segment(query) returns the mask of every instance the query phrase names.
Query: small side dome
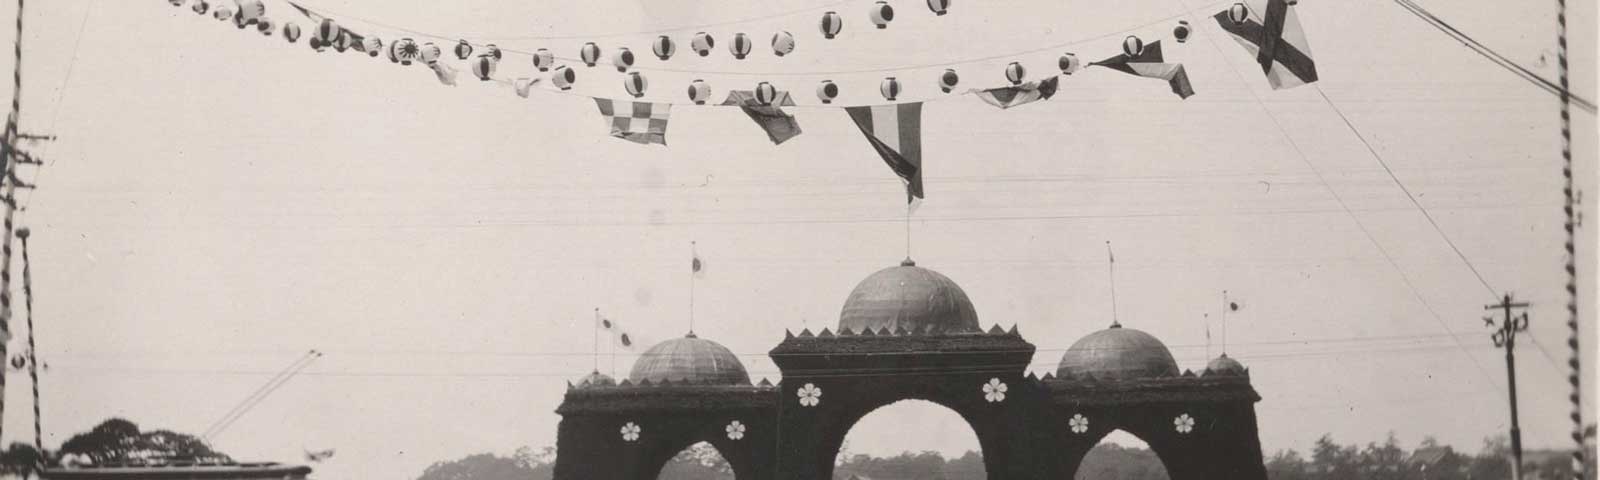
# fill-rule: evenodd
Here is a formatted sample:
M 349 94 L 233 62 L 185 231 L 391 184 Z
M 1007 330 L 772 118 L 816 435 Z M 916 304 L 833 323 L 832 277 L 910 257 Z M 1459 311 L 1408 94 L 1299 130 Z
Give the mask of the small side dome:
M 651 347 L 635 362 L 628 379 L 635 384 L 648 380 L 654 384 L 665 381 L 732 385 L 749 385 L 750 381 L 747 371 L 734 354 L 727 348 L 713 341 L 702 339 L 691 333 L 683 338 L 668 340 Z
M 908 258 L 900 266 L 887 268 L 874 273 L 859 283 L 850 294 L 843 307 L 838 329 L 859 332 L 869 329 L 896 331 L 902 328 L 908 332 L 923 334 L 966 333 L 981 332 L 974 307 L 963 290 L 947 277 L 935 271 L 919 267 Z
M 580 388 L 609 387 L 616 386 L 616 381 L 611 377 L 596 370 L 582 378 L 576 383 L 575 387 Z
M 1224 353 L 1208 363 L 1205 370 L 1204 375 L 1214 375 L 1235 376 L 1247 374 L 1245 367 L 1236 360 Z
M 1064 378 L 1080 378 L 1089 377 L 1103 381 L 1116 381 L 1148 378 L 1171 377 L 1179 375 L 1179 369 L 1173 356 L 1162 342 L 1149 334 L 1138 330 L 1125 328 L 1115 322 L 1110 328 L 1093 333 L 1077 341 L 1064 354 L 1057 369 L 1057 376 Z

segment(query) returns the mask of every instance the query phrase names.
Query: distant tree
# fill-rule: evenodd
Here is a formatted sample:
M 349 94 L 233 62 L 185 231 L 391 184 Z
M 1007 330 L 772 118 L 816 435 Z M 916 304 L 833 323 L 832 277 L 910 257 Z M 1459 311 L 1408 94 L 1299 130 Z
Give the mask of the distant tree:
M 418 480 L 526 480 L 534 478 L 535 470 L 514 458 L 503 457 L 488 453 L 480 453 L 462 458 L 458 460 L 437 462 L 427 467 Z
M 657 476 L 658 480 L 730 480 L 734 478 L 732 467 L 710 443 L 700 442 L 680 452 L 662 468 L 661 473 Z
M 1385 442 L 1381 445 L 1374 442 L 1369 443 L 1362 451 L 1357 462 L 1363 478 L 1371 480 L 1402 480 L 1406 475 L 1405 463 L 1408 458 L 1407 452 L 1400 448 L 1396 435 L 1392 431 L 1387 434 Z
M 86 459 L 91 464 L 140 460 L 172 459 L 202 461 L 226 461 L 230 459 L 227 455 L 214 450 L 202 440 L 192 435 L 165 430 L 142 432 L 136 424 L 125 419 L 111 417 L 87 432 L 76 434 L 63 443 L 57 454 L 59 459 L 70 456 Z
M 1358 470 L 1357 459 L 1358 455 L 1356 446 L 1341 446 L 1332 439 L 1331 435 L 1325 434 L 1315 442 L 1312 452 L 1312 473 L 1311 478 L 1315 480 L 1361 480 L 1361 476 Z
M 1498 435 L 1484 439 L 1484 446 L 1478 455 L 1471 460 L 1469 468 L 1469 477 L 1476 479 L 1510 478 L 1511 474 L 1509 461 L 1510 455 L 1509 439 L 1504 435 Z
M 1265 462 L 1265 468 L 1268 478 L 1274 480 L 1309 480 L 1310 476 L 1307 473 L 1308 462 L 1295 450 L 1280 450 Z
M 33 446 L 22 442 L 14 442 L 0 454 L 0 474 L 13 475 L 24 478 L 28 478 L 42 466 L 45 459 L 42 453 Z
M 1166 480 L 1170 477 L 1164 466 L 1154 452 L 1144 448 L 1126 447 L 1111 443 L 1103 443 L 1096 446 L 1085 456 L 1074 477 L 1077 480 L 1117 479 L 1122 480 Z

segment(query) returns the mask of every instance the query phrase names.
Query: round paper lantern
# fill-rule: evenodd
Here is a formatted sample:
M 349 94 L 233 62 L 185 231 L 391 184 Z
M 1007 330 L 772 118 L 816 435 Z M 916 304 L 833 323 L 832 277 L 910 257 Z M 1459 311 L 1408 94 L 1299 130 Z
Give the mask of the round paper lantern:
M 358 48 L 359 45 L 355 37 L 347 32 L 341 30 L 339 34 L 332 44 L 333 48 L 339 52 L 344 52 L 353 48 Z
M 753 92 L 757 102 L 763 105 L 769 105 L 777 98 L 777 92 L 775 87 L 768 82 L 759 82 Z
M 955 70 L 951 69 L 947 69 L 939 76 L 939 85 L 941 90 L 946 93 L 950 92 L 959 84 L 959 76 Z
M 624 80 L 624 86 L 626 91 L 632 96 L 636 98 L 642 97 L 648 86 L 648 81 L 640 72 L 629 72 Z
M 342 30 L 334 20 L 324 18 L 318 25 L 316 29 L 313 33 L 313 37 L 318 40 L 321 45 L 326 46 L 334 46 L 337 39 L 341 36 Z
M 832 39 L 842 30 L 842 20 L 839 14 L 834 11 L 827 11 L 821 18 L 819 28 L 826 39 Z
M 883 29 L 887 28 L 888 23 L 894 19 L 894 9 L 885 1 L 880 0 L 873 5 L 869 12 L 869 16 L 872 22 L 879 29 Z
M 611 61 L 619 72 L 626 72 L 634 63 L 635 59 L 633 54 L 627 47 L 621 47 L 611 55 Z
M 553 54 L 546 49 L 541 48 L 536 51 L 532 57 L 532 61 L 535 67 L 541 72 L 548 71 L 553 65 Z
M 369 36 L 364 39 L 362 45 L 362 50 L 366 52 L 371 57 L 377 58 L 383 49 L 383 44 L 381 39 L 375 36 Z
M 746 34 L 741 32 L 735 34 L 729 45 L 729 52 L 737 59 L 744 59 L 749 53 L 751 49 L 751 42 Z
M 691 44 L 691 49 L 701 56 L 704 57 L 709 55 L 714 46 L 714 38 L 704 32 L 697 32 L 693 37 Z
M 1014 85 L 1019 85 L 1024 81 L 1026 74 L 1026 70 L 1019 62 L 1012 62 L 1004 69 L 1005 77 Z
M 1058 59 L 1058 66 L 1063 74 L 1070 75 L 1078 71 L 1081 67 L 1080 59 L 1073 53 L 1065 53 Z
M 1130 57 L 1138 57 L 1143 52 L 1144 46 L 1144 42 L 1136 36 L 1131 35 L 1126 37 L 1123 43 L 1123 52 Z
M 486 54 L 482 54 L 471 61 L 471 67 L 474 74 L 482 81 L 492 81 L 498 62 L 493 56 Z
M 473 50 L 472 44 L 463 39 L 458 42 L 454 49 L 454 52 L 458 59 L 465 60 L 469 58 Z
M 833 99 L 836 98 L 839 93 L 839 87 L 830 80 L 822 80 L 817 87 L 816 94 L 823 104 L 830 104 Z
M 265 36 L 271 36 L 276 30 L 274 22 L 269 17 L 260 17 L 256 23 L 256 28 L 258 32 Z
M 896 96 L 901 92 L 901 86 L 899 81 L 894 77 L 886 77 L 880 84 L 880 92 L 884 97 L 886 99 L 892 101 L 896 100 Z
M 1244 23 L 1248 18 L 1249 14 L 1248 7 L 1243 3 L 1235 3 L 1229 8 L 1228 13 L 1229 19 L 1236 25 Z
M 494 44 L 490 43 L 485 46 L 485 54 L 493 57 L 497 61 L 503 60 L 503 55 L 501 50 Z
M 438 59 L 442 54 L 442 49 L 432 42 L 428 42 L 421 46 L 418 56 L 418 60 L 427 65 L 432 65 L 436 63 Z
M 172 6 L 177 7 L 181 7 L 185 2 L 185 0 L 169 0 L 169 2 Z
M 1189 23 L 1185 20 L 1180 20 L 1173 30 L 1174 37 L 1178 43 L 1185 43 L 1190 35 L 1191 31 Z
M 771 43 L 775 55 L 780 57 L 793 52 L 796 46 L 794 35 L 786 31 L 781 31 L 773 35 Z
M 656 38 L 652 45 L 652 52 L 661 60 L 668 60 L 675 54 L 676 48 L 675 42 L 668 36 L 663 35 Z
M 595 66 L 600 56 L 600 49 L 594 42 L 588 42 L 581 47 L 580 52 L 580 59 L 586 66 L 591 67 Z
M 564 65 L 557 66 L 552 74 L 552 83 L 557 86 L 561 91 L 569 90 L 576 79 L 574 70 Z
M 236 2 L 238 9 L 234 17 L 235 23 L 239 28 L 257 23 L 259 19 L 265 16 L 265 6 L 261 0 L 237 0 Z
M 390 49 L 392 59 L 404 65 L 409 65 L 413 62 L 421 58 L 422 51 L 421 47 L 409 38 L 404 38 L 391 44 Z
M 219 7 L 212 11 L 214 19 L 221 21 L 226 21 L 232 18 L 232 12 L 225 7 Z
M 198 0 L 192 5 L 191 10 L 198 15 L 205 15 L 209 10 L 209 3 L 203 0 Z
M 946 14 L 951 2 L 950 0 L 927 0 L 927 5 L 930 10 L 937 15 L 941 16 Z
M 708 83 L 700 79 L 693 80 L 688 88 L 688 96 L 696 105 L 703 105 L 709 98 L 711 94 L 711 89 Z
M 282 29 L 283 37 L 290 43 L 296 43 L 301 35 L 301 28 L 296 24 L 291 22 L 285 24 Z

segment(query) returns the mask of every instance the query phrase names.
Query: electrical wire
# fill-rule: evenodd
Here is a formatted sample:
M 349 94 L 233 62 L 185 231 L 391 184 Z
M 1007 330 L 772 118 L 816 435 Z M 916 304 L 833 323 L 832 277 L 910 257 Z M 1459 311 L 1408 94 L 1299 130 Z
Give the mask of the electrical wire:
M 1572 93 L 1564 86 L 1557 85 L 1498 53 L 1436 16 L 1412 0 L 1395 0 L 1396 3 L 1411 13 L 1455 39 L 1471 50 L 1483 56 L 1499 66 L 1551 93 L 1570 100 L 1581 108 L 1591 113 L 1596 113 L 1596 105 L 1591 101 Z

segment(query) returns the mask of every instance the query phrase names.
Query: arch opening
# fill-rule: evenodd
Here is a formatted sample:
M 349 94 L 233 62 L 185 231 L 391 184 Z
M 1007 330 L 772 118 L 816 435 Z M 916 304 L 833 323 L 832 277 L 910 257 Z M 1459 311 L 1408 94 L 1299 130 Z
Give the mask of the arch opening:
M 941 478 L 950 480 L 987 479 L 981 446 L 977 435 L 968 421 L 952 409 L 930 401 L 909 399 L 878 407 L 856 421 L 847 432 L 836 456 L 833 478 L 839 480 L 893 478 Z
M 1149 444 L 1124 430 L 1114 430 L 1105 436 L 1085 454 L 1072 478 L 1076 480 L 1120 479 L 1125 480 L 1170 480 L 1165 463 Z
M 656 476 L 657 480 L 732 480 L 736 478 L 733 467 L 711 443 L 702 441 L 688 446 L 671 457 L 662 467 Z

